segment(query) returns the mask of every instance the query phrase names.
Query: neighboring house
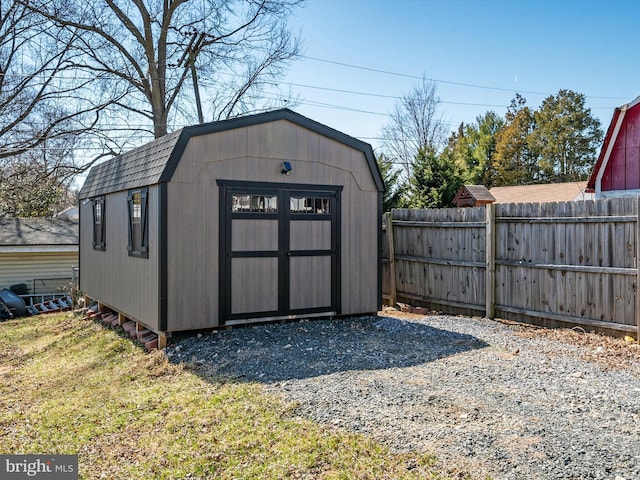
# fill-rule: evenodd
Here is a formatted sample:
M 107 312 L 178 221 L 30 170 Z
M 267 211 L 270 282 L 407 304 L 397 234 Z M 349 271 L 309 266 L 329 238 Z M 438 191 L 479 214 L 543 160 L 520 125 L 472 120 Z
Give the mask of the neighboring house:
M 557 202 L 578 201 L 589 200 L 593 199 L 593 193 L 586 193 L 586 182 L 582 181 L 546 184 L 521 185 L 515 186 L 494 187 L 490 189 L 490 193 L 495 197 L 495 203 L 534 203 Z
M 453 203 L 458 207 L 474 207 L 494 203 L 496 200 L 486 187 L 482 185 L 465 185 L 460 188 L 453 201 Z
M 63 289 L 69 289 L 72 276 L 72 267 L 78 266 L 79 256 L 79 222 L 56 218 L 0 218 L 0 288 L 8 288 L 12 285 L 26 284 L 31 294 L 55 293 Z
M 640 96 L 631 102 L 615 109 L 611 122 L 606 133 L 601 151 L 588 182 L 588 191 L 594 192 L 596 198 L 605 198 L 640 195 Z
M 255 321 L 375 313 L 381 306 L 381 228 L 383 183 L 370 145 L 285 109 L 185 128 L 91 168 L 80 194 L 80 219 L 81 290 L 95 300 L 160 335 L 162 344 L 169 332 L 207 328 Z
M 60 218 L 72 221 L 79 222 L 79 207 L 75 206 L 74 207 L 70 207 L 54 215 L 55 218 Z

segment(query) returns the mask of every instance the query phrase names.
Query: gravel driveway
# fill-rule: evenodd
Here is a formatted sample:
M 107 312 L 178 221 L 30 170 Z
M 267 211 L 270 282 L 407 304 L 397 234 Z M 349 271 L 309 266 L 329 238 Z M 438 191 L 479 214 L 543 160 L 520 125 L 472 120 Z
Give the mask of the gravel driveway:
M 437 315 L 408 318 L 381 316 L 328 321 L 323 320 L 264 325 L 179 337 L 166 351 L 173 361 L 194 362 L 203 373 L 263 383 L 265 390 L 282 396 L 287 402 L 296 402 L 295 415 L 339 428 L 372 436 L 397 451 L 425 449 L 437 455 L 443 467 L 454 465 L 478 479 L 487 474 L 496 479 L 597 479 L 628 480 L 640 478 L 640 364 L 632 360 L 623 367 L 611 369 L 597 358 L 608 354 L 606 346 L 580 345 L 542 335 L 522 334 L 528 327 L 500 323 L 484 319 Z

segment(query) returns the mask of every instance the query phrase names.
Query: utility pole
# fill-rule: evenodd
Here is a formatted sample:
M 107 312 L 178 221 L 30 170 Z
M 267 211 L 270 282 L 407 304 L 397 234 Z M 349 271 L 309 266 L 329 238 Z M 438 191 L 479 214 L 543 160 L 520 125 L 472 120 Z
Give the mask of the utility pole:
M 198 54 L 203 44 L 205 37 L 205 33 L 200 33 L 194 32 L 191 40 L 187 48 L 176 66 L 181 67 L 185 59 L 191 70 L 192 79 L 194 88 L 196 104 L 199 122 L 200 124 L 204 123 L 204 119 L 199 91 L 196 68 L 195 67 L 195 62 Z

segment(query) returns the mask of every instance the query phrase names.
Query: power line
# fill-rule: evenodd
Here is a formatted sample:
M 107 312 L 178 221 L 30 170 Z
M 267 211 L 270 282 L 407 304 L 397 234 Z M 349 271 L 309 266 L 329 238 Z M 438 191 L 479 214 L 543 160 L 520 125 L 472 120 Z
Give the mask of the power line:
M 399 96 L 382 94 L 356 91 L 350 90 L 318 86 L 314 85 L 302 84 L 282 81 L 277 83 L 299 87 L 341 93 L 356 95 L 391 99 L 395 100 L 399 100 L 403 97 Z M 477 103 L 459 102 L 439 100 L 438 103 L 460 105 L 471 106 L 494 107 L 500 107 L 507 108 L 509 105 L 497 104 L 485 104 Z
M 301 57 L 311 60 L 356 69 L 400 77 L 422 80 L 425 77 L 374 68 L 357 65 L 309 56 L 301 55 Z M 461 86 L 490 90 L 540 95 L 553 95 L 550 93 L 515 89 L 511 88 L 494 87 L 490 86 L 444 80 L 432 78 L 429 78 L 432 82 Z M 589 98 L 596 99 L 623 100 L 628 99 L 625 97 L 595 96 L 589 95 L 585 95 Z

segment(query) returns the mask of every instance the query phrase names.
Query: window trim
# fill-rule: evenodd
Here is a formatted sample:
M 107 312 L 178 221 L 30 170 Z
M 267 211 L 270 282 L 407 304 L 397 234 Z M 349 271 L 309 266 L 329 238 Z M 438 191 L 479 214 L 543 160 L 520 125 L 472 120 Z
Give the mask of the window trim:
M 148 209 L 148 188 L 144 187 L 128 191 L 127 199 L 128 209 L 128 244 L 127 248 L 129 256 L 148 258 L 148 217 L 147 213 Z M 134 205 L 134 198 L 136 194 L 140 194 L 140 244 L 139 249 L 133 245 Z
M 240 214 L 277 215 L 279 211 L 278 198 L 277 194 L 273 192 L 268 193 L 256 192 L 248 192 L 244 193 L 232 193 L 232 203 L 231 212 L 233 215 Z M 248 203 L 247 207 L 242 205 L 241 197 L 247 197 Z
M 106 251 L 106 239 L 105 216 L 105 196 L 94 197 L 91 201 L 92 203 L 93 223 L 93 250 Z M 98 233 L 97 224 L 98 226 L 96 213 L 99 205 L 100 211 L 100 230 Z

